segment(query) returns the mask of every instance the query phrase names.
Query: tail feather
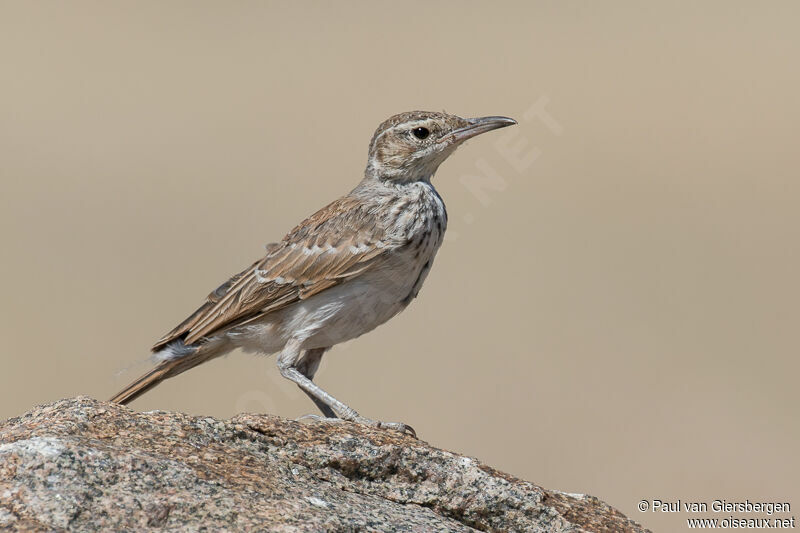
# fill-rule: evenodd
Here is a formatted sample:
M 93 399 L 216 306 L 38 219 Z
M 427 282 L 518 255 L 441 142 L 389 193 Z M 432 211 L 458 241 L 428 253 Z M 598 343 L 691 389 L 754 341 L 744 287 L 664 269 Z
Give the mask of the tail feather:
M 221 354 L 208 350 L 208 351 L 200 349 L 190 354 L 174 359 L 166 360 L 158 363 L 156 367 L 140 377 L 111 398 L 109 401 L 121 404 L 127 404 L 146 392 L 153 388 L 167 378 L 177 375 L 217 356 Z
M 167 378 L 170 368 L 177 361 L 169 361 L 161 363 L 156 367 L 140 377 L 110 399 L 111 402 L 117 403 L 125 405 L 154 387 Z

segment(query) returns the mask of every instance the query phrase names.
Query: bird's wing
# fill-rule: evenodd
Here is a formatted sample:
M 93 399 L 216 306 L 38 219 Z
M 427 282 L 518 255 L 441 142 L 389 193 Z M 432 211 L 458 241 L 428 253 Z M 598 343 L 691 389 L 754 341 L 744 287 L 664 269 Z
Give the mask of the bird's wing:
M 269 312 L 278 310 L 293 302 L 309 297 L 366 271 L 384 260 L 386 252 L 391 248 L 383 239 L 385 235 L 369 208 L 359 201 L 350 197 L 343 197 L 322 209 L 301 223 L 280 242 L 268 246 L 266 256 L 227 281 L 210 294 L 204 304 L 182 323 L 155 343 L 153 350 L 158 351 L 174 340 L 181 339 L 187 346 L 221 329 L 240 324 Z

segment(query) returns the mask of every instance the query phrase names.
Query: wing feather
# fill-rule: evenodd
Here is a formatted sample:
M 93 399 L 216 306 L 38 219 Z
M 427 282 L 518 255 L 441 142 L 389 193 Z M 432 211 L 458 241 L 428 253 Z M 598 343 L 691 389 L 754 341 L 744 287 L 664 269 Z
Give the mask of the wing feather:
M 185 344 L 192 344 L 217 331 L 254 320 L 266 313 L 276 311 L 296 301 L 307 298 L 373 268 L 391 248 L 383 242 L 384 232 L 375 215 L 359 201 L 351 197 L 344 197 L 330 204 L 307 219 L 295 228 L 279 243 L 269 245 L 267 255 L 243 271 L 232 277 L 209 295 L 205 303 L 183 322 L 159 340 L 152 349 L 156 352 L 174 340 L 182 339 Z

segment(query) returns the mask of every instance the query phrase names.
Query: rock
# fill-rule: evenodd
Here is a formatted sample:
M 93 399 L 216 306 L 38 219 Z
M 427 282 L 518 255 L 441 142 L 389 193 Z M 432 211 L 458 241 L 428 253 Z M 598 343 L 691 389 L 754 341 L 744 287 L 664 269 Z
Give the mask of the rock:
M 497 471 L 471 458 L 438 449 L 420 440 L 395 432 L 346 423 L 303 423 L 266 415 L 243 414 L 226 421 L 161 411 L 139 413 L 118 405 L 80 397 L 41 406 L 22 416 L 0 422 L 0 528 L 21 531 L 113 531 L 157 528 L 162 530 L 303 531 L 519 531 L 542 532 L 617 531 L 642 532 L 646 530 L 597 498 L 548 490 Z

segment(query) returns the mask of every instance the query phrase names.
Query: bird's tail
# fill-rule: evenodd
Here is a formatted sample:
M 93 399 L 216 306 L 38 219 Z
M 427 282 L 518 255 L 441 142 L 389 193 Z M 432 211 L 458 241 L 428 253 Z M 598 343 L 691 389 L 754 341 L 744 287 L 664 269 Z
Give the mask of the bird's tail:
M 174 365 L 177 361 L 166 361 L 159 364 L 154 368 L 130 384 L 110 399 L 111 402 L 122 404 L 126 404 L 143 394 L 157 385 L 169 376 L 170 367 Z
M 205 350 L 201 347 L 179 357 L 163 360 L 154 368 L 137 379 L 111 398 L 111 402 L 122 404 L 127 404 L 168 378 L 179 374 L 213 358 L 221 354 L 213 350 Z

